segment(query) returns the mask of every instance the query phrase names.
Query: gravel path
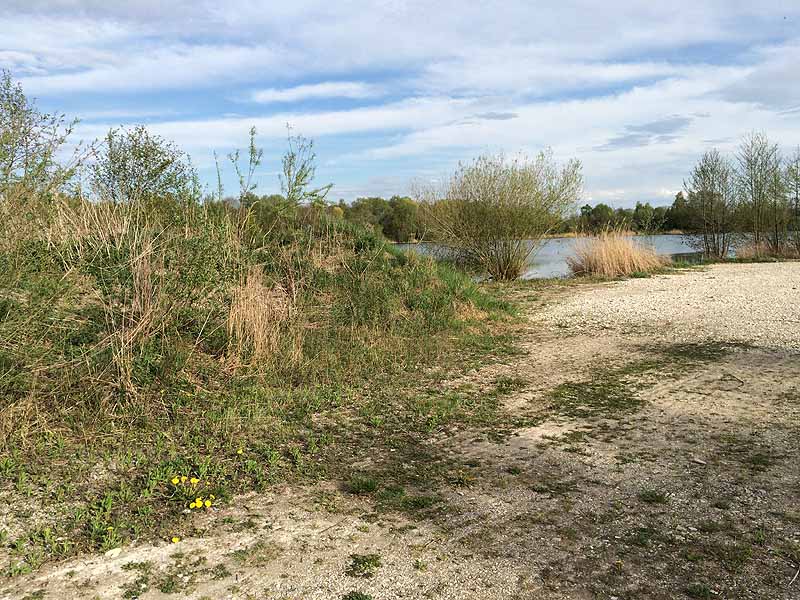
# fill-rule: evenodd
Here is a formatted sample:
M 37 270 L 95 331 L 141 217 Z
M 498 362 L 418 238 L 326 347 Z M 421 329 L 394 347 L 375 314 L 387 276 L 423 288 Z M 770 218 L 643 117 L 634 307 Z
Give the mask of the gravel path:
M 642 279 L 633 279 L 606 284 L 589 293 L 583 292 L 552 306 L 535 316 L 534 320 L 562 328 L 640 330 L 645 329 L 659 337 L 682 341 L 712 340 L 741 342 L 763 347 L 800 350 L 800 262 L 714 265 L 708 269 Z

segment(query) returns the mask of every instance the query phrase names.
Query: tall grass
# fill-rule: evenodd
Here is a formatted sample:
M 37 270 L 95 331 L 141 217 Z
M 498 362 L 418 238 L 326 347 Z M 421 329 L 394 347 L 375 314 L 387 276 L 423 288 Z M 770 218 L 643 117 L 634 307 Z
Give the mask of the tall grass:
M 572 272 L 577 275 L 586 275 L 612 278 L 656 271 L 669 264 L 670 260 L 657 254 L 654 249 L 641 244 L 632 237 L 619 231 L 612 230 L 601 233 L 597 236 L 579 239 L 576 243 L 574 256 L 568 258 L 567 261 Z
M 394 252 L 372 234 L 313 210 L 285 217 L 213 205 L 184 204 L 173 201 L 112 204 L 61 198 L 46 202 L 26 201 L 25 210 L 5 200 L 0 207 L 7 214 L 26 214 L 25 222 L 4 228 L 0 256 L 0 397 L 0 446 L 19 442 L 19 431 L 81 427 L 102 421 L 116 428 L 134 414 L 158 420 L 170 418 L 176 397 L 188 389 L 223 389 L 254 377 L 270 385 L 329 385 L 379 371 L 401 368 L 423 345 L 405 340 L 457 327 L 465 305 L 491 306 L 466 276 L 447 273 L 433 261 Z M 26 415 L 46 415 L 46 421 L 21 423 Z M 36 410 L 18 411 L 20 404 L 36 406 Z

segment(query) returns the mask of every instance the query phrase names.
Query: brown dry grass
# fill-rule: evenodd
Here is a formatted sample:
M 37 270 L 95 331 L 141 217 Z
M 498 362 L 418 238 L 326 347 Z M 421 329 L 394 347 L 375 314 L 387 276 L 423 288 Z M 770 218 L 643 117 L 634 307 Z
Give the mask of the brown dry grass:
M 634 238 L 617 231 L 608 231 L 593 237 L 579 240 L 575 249 L 575 256 L 567 259 L 571 270 L 577 275 L 588 275 L 606 277 L 614 277 L 625 276 L 635 273 L 645 273 L 658 270 L 670 263 L 669 259 L 658 255 L 654 250 L 637 242 Z
M 290 296 L 282 285 L 277 284 L 270 286 L 265 284 L 261 269 L 255 267 L 250 269 L 245 280 L 234 290 L 228 317 L 228 330 L 236 345 L 237 354 L 241 356 L 248 355 L 255 359 L 263 359 L 271 357 L 277 351 L 284 326 L 294 317 L 295 307 Z
M 765 243 L 750 243 L 736 248 L 736 258 L 746 260 L 758 260 L 766 258 L 772 258 L 795 259 L 800 258 L 800 248 L 787 244 L 780 249 L 776 249 Z

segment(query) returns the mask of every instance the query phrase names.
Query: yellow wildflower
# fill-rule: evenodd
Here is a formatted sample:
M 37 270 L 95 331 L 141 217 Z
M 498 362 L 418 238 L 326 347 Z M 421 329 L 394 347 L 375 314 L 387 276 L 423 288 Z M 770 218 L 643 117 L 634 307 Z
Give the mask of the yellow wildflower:
M 206 508 L 207 508 L 211 507 L 212 503 L 211 500 L 205 500 L 204 504 Z
M 177 485 L 179 482 L 180 481 L 178 477 L 176 475 L 171 481 L 171 482 L 173 485 Z
M 189 508 L 192 509 L 194 509 L 196 507 L 196 503 L 194 502 L 193 502 L 189 504 Z
M 195 504 L 199 507 L 197 508 L 202 507 L 203 501 L 202 497 L 199 497 L 195 499 Z
M 237 450 L 237 453 L 238 455 L 242 455 L 243 454 L 243 450 L 241 448 Z
M 190 480 L 190 482 L 192 485 L 196 485 L 199 483 L 199 479 L 194 477 L 193 476 Z
M 177 536 L 175 536 L 171 538 L 172 543 L 175 544 L 179 542 L 180 542 L 181 538 Z
M 180 480 L 182 482 L 180 483 L 185 483 L 187 480 L 187 476 L 181 476 Z

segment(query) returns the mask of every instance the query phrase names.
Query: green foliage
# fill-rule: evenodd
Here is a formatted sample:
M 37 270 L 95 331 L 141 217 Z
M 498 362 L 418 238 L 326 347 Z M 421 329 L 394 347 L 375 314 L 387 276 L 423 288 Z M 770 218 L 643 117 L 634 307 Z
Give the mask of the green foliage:
M 365 578 L 372 577 L 382 565 L 381 557 L 377 554 L 369 554 L 365 555 L 353 554 L 350 556 L 351 562 L 346 571 L 346 575 L 353 577 L 361 577 Z
M 508 161 L 501 155 L 480 157 L 469 165 L 460 165 L 444 189 L 422 190 L 425 219 L 434 239 L 444 244 L 457 260 L 488 273 L 494 280 L 512 280 L 519 277 L 530 254 L 536 250 L 544 235 L 553 231 L 569 213 L 580 194 L 582 186 L 581 164 L 575 159 L 562 166 L 557 165 L 551 153 L 542 152 L 533 161 L 519 159 Z
M 77 122 L 67 120 L 63 114 L 41 112 L 33 101 L 26 97 L 20 85 L 14 83 L 8 70 L 0 70 L 0 200 L 13 197 L 35 195 L 41 197 L 52 195 L 70 180 L 84 155 L 80 145 L 65 164 L 59 163 L 55 157 L 65 145 Z
M 176 145 L 148 132 L 146 128 L 140 125 L 129 130 L 121 129 L 111 129 L 106 136 L 105 142 L 98 150 L 95 161 L 90 167 L 90 184 L 93 191 L 101 201 L 118 203 L 142 200 L 160 202 L 166 199 L 185 201 L 196 201 L 200 195 L 198 179 L 190 160 Z

